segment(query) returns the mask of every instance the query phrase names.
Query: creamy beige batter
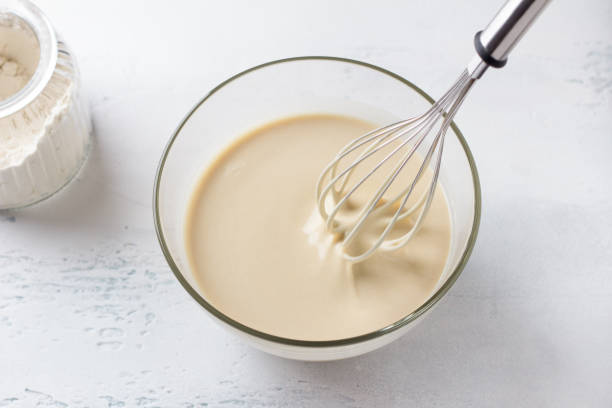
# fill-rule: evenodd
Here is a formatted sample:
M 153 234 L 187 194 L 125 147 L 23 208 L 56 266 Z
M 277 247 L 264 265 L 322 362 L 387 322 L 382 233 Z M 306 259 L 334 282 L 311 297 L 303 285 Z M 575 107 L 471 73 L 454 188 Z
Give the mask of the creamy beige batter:
M 338 239 L 325 231 L 321 218 L 315 209 L 314 188 L 320 172 L 342 146 L 375 126 L 352 118 L 328 115 L 312 115 L 290 118 L 269 124 L 246 135 L 227 149 L 205 173 L 195 189 L 186 218 L 185 238 L 187 254 L 202 294 L 214 307 L 242 324 L 273 335 L 302 340 L 333 340 L 365 334 L 392 324 L 417 308 L 431 295 L 442 273 L 448 253 L 450 240 L 450 222 L 447 204 L 443 192 L 438 188 L 430 210 L 419 232 L 404 248 L 391 252 L 379 252 L 361 263 L 353 264 L 345 260 Z M 357 245 L 367 245 L 371 235 L 366 233 L 359 236 Z M 408 180 L 411 175 L 408 170 L 401 176 Z M 375 183 L 365 188 L 373 189 Z

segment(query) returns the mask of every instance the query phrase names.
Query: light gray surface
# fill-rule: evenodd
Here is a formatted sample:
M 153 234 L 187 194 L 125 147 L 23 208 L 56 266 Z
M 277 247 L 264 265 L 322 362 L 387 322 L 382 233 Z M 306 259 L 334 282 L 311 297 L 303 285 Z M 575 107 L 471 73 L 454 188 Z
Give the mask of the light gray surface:
M 305 2 L 150 2 L 44 0 L 39 2 L 75 50 L 92 107 L 96 131 L 94 151 L 77 181 L 59 196 L 33 208 L 0 216 L 0 407 L 243 407 L 250 406 L 309 407 L 464 406 L 612 406 L 612 354 L 612 3 L 608 0 L 554 1 L 510 58 L 506 69 L 489 72 L 473 91 L 456 119 L 474 152 L 483 183 L 483 216 L 479 238 L 470 263 L 453 289 L 428 320 L 394 344 L 364 357 L 321 364 L 286 361 L 252 350 L 216 326 L 174 280 L 161 255 L 152 229 L 151 192 L 155 166 L 167 139 L 186 111 L 212 86 L 242 69 L 271 59 L 310 54 L 347 56 L 368 61 L 402 74 L 436 96 L 445 90 L 472 55 L 472 36 L 497 11 L 497 1 Z

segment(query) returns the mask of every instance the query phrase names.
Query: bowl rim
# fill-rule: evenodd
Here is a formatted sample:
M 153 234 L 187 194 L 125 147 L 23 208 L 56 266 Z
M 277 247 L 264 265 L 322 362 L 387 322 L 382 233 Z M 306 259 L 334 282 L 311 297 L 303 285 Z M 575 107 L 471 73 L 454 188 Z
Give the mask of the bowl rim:
M 328 56 L 299 56 L 270 61 L 247 69 L 232 76 L 219 84 L 211 90 L 187 113 L 173 133 L 166 145 L 163 152 L 156 171 L 153 192 L 153 210 L 155 230 L 163 255 L 175 276 L 182 286 L 196 302 L 216 318 L 235 329 L 263 340 L 285 345 L 312 348 L 324 348 L 353 345 L 375 339 L 393 332 L 413 322 L 430 309 L 449 291 L 463 270 L 473 250 L 478 232 L 481 214 L 481 188 L 475 161 L 464 137 L 453 120 L 451 126 L 463 149 L 470 167 L 474 189 L 474 217 L 470 234 L 466 247 L 456 267 L 444 284 L 419 307 L 399 320 L 381 329 L 357 336 L 339 339 L 318 341 L 293 339 L 274 335 L 254 329 L 235 320 L 226 315 L 206 301 L 187 281 L 174 261 L 166 242 L 163 231 L 159 209 L 159 192 L 164 165 L 174 143 L 184 126 L 191 117 L 205 102 L 226 85 L 239 78 L 254 71 L 274 65 L 305 60 L 333 61 L 356 65 L 374 70 L 391 77 L 408 86 L 431 104 L 435 102 L 433 98 L 416 85 L 396 73 L 372 64 L 348 58 Z

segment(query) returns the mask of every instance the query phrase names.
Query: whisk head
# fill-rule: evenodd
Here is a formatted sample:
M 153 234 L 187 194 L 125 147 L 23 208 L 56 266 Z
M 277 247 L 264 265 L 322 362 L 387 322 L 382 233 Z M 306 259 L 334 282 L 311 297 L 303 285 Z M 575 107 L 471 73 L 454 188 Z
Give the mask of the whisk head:
M 391 251 L 405 246 L 419 229 L 434 197 L 441 163 L 445 134 L 462 102 L 475 80 L 466 69 L 452 87 L 422 115 L 398 122 L 379 128 L 357 138 L 345 146 L 326 167 L 318 179 L 316 193 L 318 210 L 329 231 L 341 235 L 345 258 L 353 262 L 359 262 L 369 257 L 377 250 Z M 366 234 L 373 239 L 364 244 L 363 239 L 356 245 L 356 237 Z

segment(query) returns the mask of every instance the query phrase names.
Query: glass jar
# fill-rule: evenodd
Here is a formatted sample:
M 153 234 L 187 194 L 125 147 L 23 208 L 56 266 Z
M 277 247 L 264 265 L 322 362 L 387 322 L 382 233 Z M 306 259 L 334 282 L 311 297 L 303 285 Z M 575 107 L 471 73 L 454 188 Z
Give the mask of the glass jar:
M 56 33 L 47 17 L 37 7 L 27 0 L 10 0 L 0 5 L 0 87 L 0 209 L 18 208 L 33 204 L 51 196 L 72 180 L 84 162 L 90 147 L 92 126 L 87 106 L 82 99 L 79 75 L 74 57 L 66 45 Z

